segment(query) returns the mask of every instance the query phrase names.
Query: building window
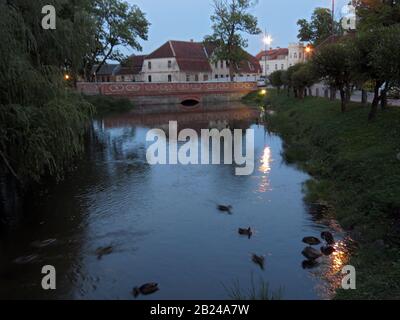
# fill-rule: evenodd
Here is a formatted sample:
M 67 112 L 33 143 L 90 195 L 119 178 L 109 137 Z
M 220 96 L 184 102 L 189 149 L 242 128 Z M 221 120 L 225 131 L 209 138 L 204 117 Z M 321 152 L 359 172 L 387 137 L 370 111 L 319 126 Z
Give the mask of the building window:
M 148 82 L 152 82 L 152 76 L 150 74 L 148 77 Z
M 218 79 L 218 75 L 215 75 L 215 79 Z
M 121 78 L 123 83 L 124 81 L 125 83 L 125 77 L 123 76 Z
M 209 79 L 208 75 L 203 75 L 203 81 L 208 81 Z
M 228 61 L 226 61 L 226 67 L 229 68 L 230 64 L 230 62 Z
M 190 74 L 186 74 L 186 82 L 190 82 Z
M 152 64 L 150 60 L 148 63 L 148 69 L 151 70 L 152 68 Z
M 224 74 L 223 76 L 221 73 L 220 78 L 224 78 Z
M 170 59 L 168 62 L 168 67 L 169 69 L 172 68 L 172 62 Z
M 278 70 L 278 66 L 279 65 L 275 64 L 275 70 Z
M 107 76 L 107 82 L 110 82 L 110 78 L 111 77 Z
M 172 75 L 168 75 L 168 82 L 172 82 Z
M 198 82 L 199 80 L 199 76 L 197 73 L 195 76 L 195 81 Z
M 229 75 L 226 75 L 226 78 L 229 78 Z
M 218 69 L 218 62 L 216 60 L 215 64 L 215 68 Z
M 297 59 L 297 53 L 294 53 L 294 59 Z
M 299 57 L 301 60 L 302 55 L 303 54 L 299 53 Z
M 221 61 L 220 64 L 222 70 L 224 67 L 224 61 Z
M 284 64 L 281 65 L 281 70 L 285 69 L 284 68 Z

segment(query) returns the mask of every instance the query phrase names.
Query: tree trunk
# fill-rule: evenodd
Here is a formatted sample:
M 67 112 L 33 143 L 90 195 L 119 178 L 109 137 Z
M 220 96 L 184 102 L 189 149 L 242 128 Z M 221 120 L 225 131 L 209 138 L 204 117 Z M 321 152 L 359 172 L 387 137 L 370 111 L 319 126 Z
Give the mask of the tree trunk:
M 349 103 L 351 100 L 352 93 L 352 89 L 350 85 L 346 85 L 346 90 L 345 94 L 346 96 L 345 98 L 347 103 Z
M 340 89 L 341 105 L 341 111 L 343 114 L 346 110 L 347 95 L 345 90 L 342 88 Z
M 362 98 L 361 102 L 364 106 L 365 105 L 368 103 L 368 92 L 366 90 L 362 89 L 361 96 L 362 94 Z
M 336 100 L 336 88 L 331 88 L 330 91 L 330 100 L 332 101 Z
M 382 83 L 378 82 L 375 84 L 374 91 L 374 98 L 372 103 L 371 108 L 369 115 L 369 120 L 373 120 L 376 116 L 378 108 L 379 100 L 380 100 L 379 93 L 379 88 L 381 87 Z
M 385 89 L 381 94 L 381 106 L 382 110 L 388 109 L 387 108 L 387 92 Z

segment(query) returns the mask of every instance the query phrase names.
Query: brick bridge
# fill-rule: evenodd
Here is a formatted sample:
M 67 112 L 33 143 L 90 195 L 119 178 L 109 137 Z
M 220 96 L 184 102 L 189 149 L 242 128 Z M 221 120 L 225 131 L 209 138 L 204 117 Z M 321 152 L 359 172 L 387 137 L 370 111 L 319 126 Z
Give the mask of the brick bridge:
M 81 82 L 76 85 L 78 91 L 88 95 L 99 95 L 125 97 L 130 99 L 138 104 L 143 105 L 177 104 L 192 105 L 199 103 L 210 103 L 226 101 L 236 101 L 241 99 L 244 95 L 257 90 L 257 82 L 227 82 L 181 83 L 95 83 Z

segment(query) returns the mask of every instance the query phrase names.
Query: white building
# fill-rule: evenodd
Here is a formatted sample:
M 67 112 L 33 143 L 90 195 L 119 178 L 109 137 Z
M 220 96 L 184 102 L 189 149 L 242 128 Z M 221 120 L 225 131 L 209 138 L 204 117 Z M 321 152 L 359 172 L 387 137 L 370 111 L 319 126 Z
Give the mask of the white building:
M 292 43 L 286 48 L 278 48 L 260 52 L 256 57 L 259 61 L 262 69 L 262 74 L 268 76 L 273 72 L 279 70 L 286 70 L 290 67 L 296 64 L 301 63 L 306 61 L 306 56 L 305 47 L 303 43 Z
M 229 64 L 225 61 L 214 61 L 213 54 L 215 47 L 201 43 L 190 41 L 168 41 L 163 45 L 145 58 L 142 71 L 144 82 L 192 82 L 223 81 L 229 81 Z M 245 52 L 246 58 L 238 65 L 234 66 L 233 70 L 237 80 L 248 80 L 255 81 L 261 73 L 261 66 L 256 58 Z

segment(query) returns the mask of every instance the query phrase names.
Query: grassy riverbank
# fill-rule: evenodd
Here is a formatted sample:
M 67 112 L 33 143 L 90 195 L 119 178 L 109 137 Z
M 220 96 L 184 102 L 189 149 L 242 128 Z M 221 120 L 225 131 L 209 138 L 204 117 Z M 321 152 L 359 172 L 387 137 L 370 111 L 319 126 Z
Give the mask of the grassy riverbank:
M 270 128 L 281 135 L 285 142 L 285 158 L 290 162 L 296 163 L 314 178 L 307 183 L 306 200 L 311 202 L 326 201 L 334 208 L 334 214 L 343 227 L 351 232 L 358 244 L 358 248 L 351 259 L 350 264 L 355 266 L 357 271 L 357 290 L 350 291 L 338 290 L 337 299 L 400 299 L 400 108 L 391 108 L 379 113 L 376 122 L 367 122 L 369 108 L 356 103 L 350 103 L 348 112 L 343 115 L 340 111 L 340 102 L 327 100 L 322 98 L 308 97 L 303 100 L 287 97 L 285 93 L 278 95 L 273 89 L 267 93 L 272 107 L 276 112 L 271 116 L 267 116 Z M 265 99 L 256 93 L 245 98 L 245 102 L 261 103 Z
M 117 113 L 132 110 L 134 107 L 134 103 L 127 98 L 122 98 L 106 96 L 85 96 L 85 99 L 95 107 L 95 115 L 100 116 L 108 114 Z

